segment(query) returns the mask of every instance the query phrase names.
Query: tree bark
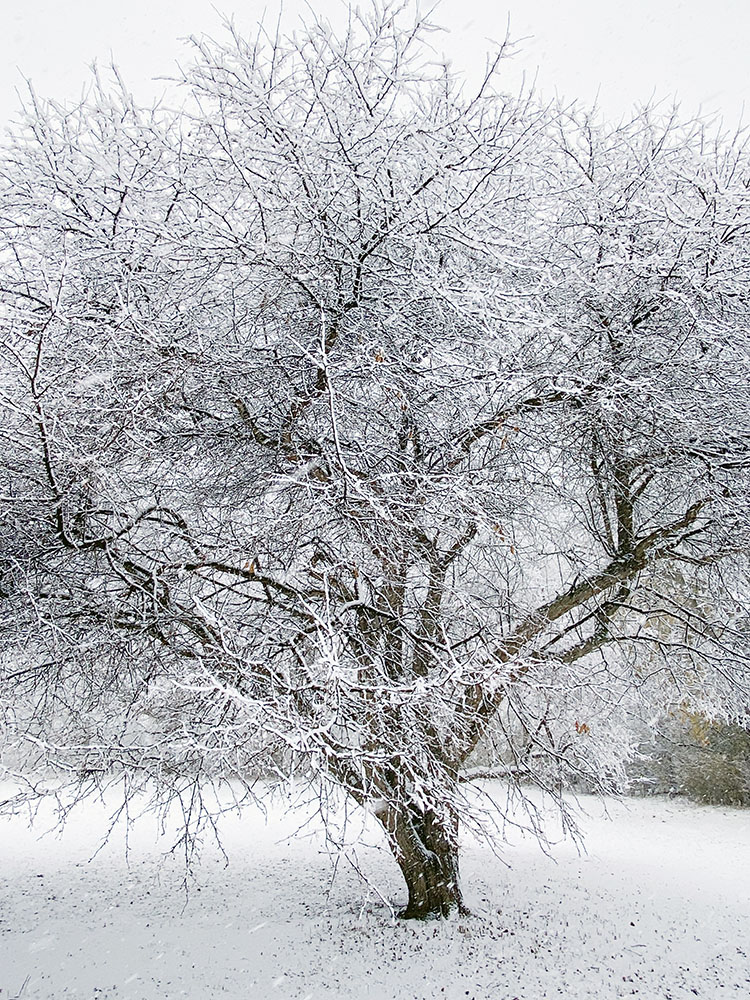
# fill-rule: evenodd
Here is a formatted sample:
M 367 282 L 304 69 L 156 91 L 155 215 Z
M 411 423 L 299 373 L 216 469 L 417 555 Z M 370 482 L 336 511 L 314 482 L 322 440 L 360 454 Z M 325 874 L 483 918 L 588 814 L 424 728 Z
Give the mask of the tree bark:
M 390 845 L 408 888 L 408 903 L 398 915 L 404 919 L 431 919 L 449 916 L 452 912 L 467 913 L 461 893 L 459 875 L 458 820 L 456 812 L 449 807 L 439 814 L 429 808 L 423 809 L 412 803 L 398 807 L 389 805 L 379 817 L 388 835 Z

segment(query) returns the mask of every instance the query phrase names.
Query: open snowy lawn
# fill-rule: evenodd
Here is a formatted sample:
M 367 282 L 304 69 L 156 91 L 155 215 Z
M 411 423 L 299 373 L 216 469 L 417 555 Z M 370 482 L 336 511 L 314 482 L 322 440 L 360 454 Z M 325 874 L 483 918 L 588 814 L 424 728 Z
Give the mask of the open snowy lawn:
M 209 844 L 185 893 L 183 861 L 165 854 L 169 840 L 156 840 L 153 820 L 139 820 L 131 833 L 127 860 L 121 831 L 92 859 L 106 825 L 107 809 L 94 803 L 73 815 L 61 836 L 30 833 L 20 817 L 0 821 L 0 1000 L 67 997 L 148 1000 L 231 998 L 235 1000 L 296 1000 L 324 998 L 524 1000 L 638 997 L 644 998 L 750 998 L 750 811 L 703 807 L 663 799 L 610 803 L 608 817 L 599 801 L 584 799 L 587 854 L 580 856 L 569 841 L 558 844 L 551 859 L 516 831 L 502 861 L 486 848 L 467 841 L 462 859 L 465 894 L 475 916 L 419 925 L 395 921 L 377 893 L 398 902 L 404 895 L 396 868 L 371 831 L 349 860 L 340 855 L 335 874 L 315 817 L 292 838 L 304 818 L 280 801 L 270 807 L 266 821 L 259 811 L 247 810 L 242 818 L 225 817 L 221 829 L 230 864 Z M 354 866 L 371 882 L 369 890 Z M 346 835 L 357 837 L 356 822 Z

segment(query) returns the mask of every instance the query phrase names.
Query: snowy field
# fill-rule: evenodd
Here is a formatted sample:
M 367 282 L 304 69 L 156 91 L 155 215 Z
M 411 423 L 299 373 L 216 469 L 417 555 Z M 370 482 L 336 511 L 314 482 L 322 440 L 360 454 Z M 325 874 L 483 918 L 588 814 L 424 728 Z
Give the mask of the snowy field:
M 81 997 L 87 1000 L 216 1000 L 299 1000 L 376 998 L 380 1000 L 529 1000 L 640 997 L 644 1000 L 750 998 L 750 811 L 703 807 L 663 799 L 609 803 L 608 815 L 597 800 L 583 799 L 587 853 L 580 856 L 570 841 L 558 844 L 547 858 L 530 838 L 514 834 L 501 860 L 486 848 L 467 841 L 462 858 L 465 895 L 475 916 L 425 924 L 397 922 L 380 896 L 398 902 L 405 897 L 394 862 L 376 845 L 376 835 L 350 827 L 348 837 L 365 840 L 353 853 L 340 854 L 335 870 L 314 816 L 299 830 L 304 817 L 279 800 L 267 813 L 248 810 L 241 819 L 225 817 L 221 829 L 229 866 L 214 845 L 207 846 L 185 893 L 183 860 L 165 853 L 171 842 L 157 839 L 153 820 L 139 820 L 131 832 L 127 858 L 121 830 L 92 858 L 108 820 L 104 805 L 89 805 L 70 820 L 62 836 L 31 833 L 21 818 L 0 820 L 0 999 Z

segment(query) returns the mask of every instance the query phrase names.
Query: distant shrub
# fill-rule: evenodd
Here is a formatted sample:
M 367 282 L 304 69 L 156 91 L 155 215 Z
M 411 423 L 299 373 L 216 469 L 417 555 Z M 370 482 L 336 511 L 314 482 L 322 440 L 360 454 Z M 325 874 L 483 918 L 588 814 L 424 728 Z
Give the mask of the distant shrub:
M 670 794 L 683 795 L 700 802 L 738 806 L 750 806 L 750 731 L 741 725 L 711 721 L 697 713 L 679 712 L 670 717 L 641 743 L 637 757 L 630 769 L 631 790 L 645 794 Z

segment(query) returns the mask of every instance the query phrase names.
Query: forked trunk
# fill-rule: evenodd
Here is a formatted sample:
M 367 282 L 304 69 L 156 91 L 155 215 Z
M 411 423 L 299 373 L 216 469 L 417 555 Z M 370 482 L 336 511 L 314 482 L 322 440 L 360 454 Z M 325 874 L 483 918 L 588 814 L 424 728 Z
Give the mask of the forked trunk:
M 389 836 L 391 848 L 402 872 L 408 889 L 408 903 L 398 916 L 407 919 L 424 919 L 446 917 L 454 911 L 466 913 L 460 889 L 458 846 L 458 818 L 452 810 L 441 816 L 429 809 L 423 810 L 411 805 L 398 808 L 392 806 L 379 816 Z

